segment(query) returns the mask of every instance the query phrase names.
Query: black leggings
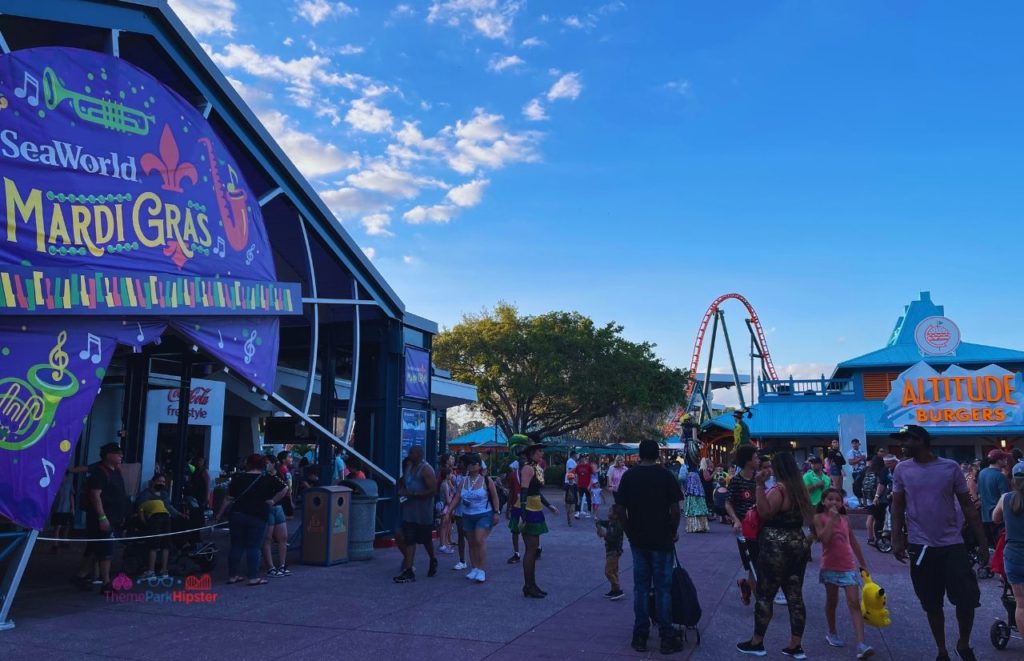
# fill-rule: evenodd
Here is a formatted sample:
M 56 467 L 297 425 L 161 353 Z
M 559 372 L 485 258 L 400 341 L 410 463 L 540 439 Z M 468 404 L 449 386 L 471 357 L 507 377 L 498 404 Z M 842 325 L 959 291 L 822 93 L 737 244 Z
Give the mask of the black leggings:
M 802 589 L 805 571 L 808 560 L 808 547 L 802 530 L 765 527 L 759 538 L 759 551 L 757 564 L 758 578 L 756 589 L 755 622 L 755 635 L 763 638 L 773 615 L 773 600 L 780 587 L 787 598 L 792 635 L 799 637 L 803 635 L 806 619 L 806 611 L 802 596 Z

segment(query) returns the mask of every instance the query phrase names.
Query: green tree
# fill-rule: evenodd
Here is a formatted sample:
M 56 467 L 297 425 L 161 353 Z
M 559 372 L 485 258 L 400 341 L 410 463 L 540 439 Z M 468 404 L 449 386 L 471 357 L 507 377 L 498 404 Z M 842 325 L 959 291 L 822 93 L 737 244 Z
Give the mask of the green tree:
M 612 322 L 601 326 L 577 312 L 552 312 L 535 316 L 520 315 L 515 306 L 500 302 L 494 310 L 465 316 L 459 324 L 434 338 L 434 362 L 451 372 L 454 378 L 476 384 L 480 407 L 509 436 L 520 432 L 535 440 L 576 432 L 595 420 L 627 411 L 663 412 L 683 400 L 685 372 L 667 367 L 653 353 L 654 344 L 630 342 L 621 336 L 623 327 Z

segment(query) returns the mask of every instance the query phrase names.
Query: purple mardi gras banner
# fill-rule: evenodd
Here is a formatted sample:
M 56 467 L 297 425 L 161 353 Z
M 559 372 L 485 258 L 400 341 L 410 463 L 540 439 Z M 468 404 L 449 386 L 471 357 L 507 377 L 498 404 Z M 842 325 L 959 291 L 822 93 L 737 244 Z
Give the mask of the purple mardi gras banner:
M 279 344 L 279 320 L 275 317 L 256 317 L 250 318 L 230 317 L 171 319 L 170 327 L 183 335 L 207 353 L 216 356 L 228 367 L 268 393 L 272 391 L 276 368 Z
M 421 400 L 428 400 L 430 393 L 430 352 L 410 346 L 405 346 L 405 363 L 404 396 Z
M 166 323 L 155 319 L 133 321 L 98 318 L 83 323 L 76 319 L 6 317 L 0 321 L 0 515 L 27 527 L 43 529 L 51 507 L 117 344 L 140 346 L 158 340 Z
M 0 235 L 0 310 L 49 314 L 215 315 L 301 314 L 298 286 L 278 283 L 257 197 L 243 179 L 239 166 L 209 124 L 192 105 L 145 72 L 120 59 L 91 51 L 63 48 L 35 48 L 0 56 L 0 169 L 6 213 Z

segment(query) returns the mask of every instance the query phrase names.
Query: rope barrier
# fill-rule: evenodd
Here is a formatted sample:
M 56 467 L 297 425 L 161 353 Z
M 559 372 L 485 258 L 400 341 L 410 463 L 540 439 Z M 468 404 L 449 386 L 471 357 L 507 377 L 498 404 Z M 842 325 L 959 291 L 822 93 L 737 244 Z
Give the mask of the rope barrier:
M 167 533 L 130 537 L 80 538 L 61 538 L 37 537 L 37 541 L 68 542 L 82 543 L 114 541 L 127 541 L 147 539 L 170 536 L 176 536 L 209 529 L 225 526 L 228 522 L 220 522 L 208 526 Z

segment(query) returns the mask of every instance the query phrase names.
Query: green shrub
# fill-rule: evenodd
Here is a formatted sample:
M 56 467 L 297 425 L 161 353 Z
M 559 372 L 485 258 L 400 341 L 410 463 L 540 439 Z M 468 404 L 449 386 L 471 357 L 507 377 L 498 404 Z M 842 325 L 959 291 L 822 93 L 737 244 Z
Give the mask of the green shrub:
M 544 471 L 544 479 L 546 485 L 560 485 L 564 482 L 565 474 L 565 466 L 564 465 L 549 465 Z

